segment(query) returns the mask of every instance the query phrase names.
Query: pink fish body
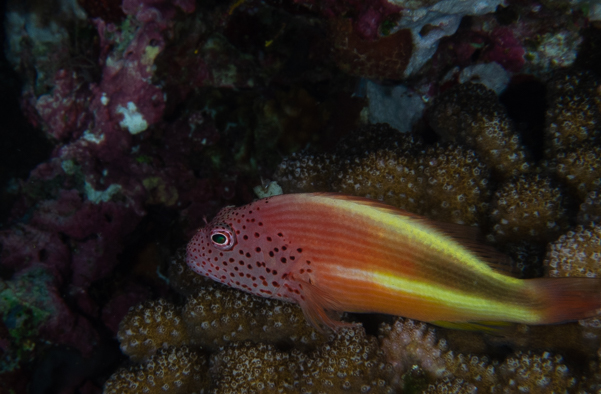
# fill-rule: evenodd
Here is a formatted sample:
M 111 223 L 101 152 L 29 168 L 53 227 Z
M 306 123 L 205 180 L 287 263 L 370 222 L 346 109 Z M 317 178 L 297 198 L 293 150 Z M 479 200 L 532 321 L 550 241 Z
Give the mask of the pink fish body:
M 601 282 L 597 279 L 577 278 L 520 280 L 495 271 L 471 248 L 429 220 L 368 199 L 327 193 L 280 195 L 259 200 L 242 207 L 226 207 L 206 226 L 198 231 L 187 246 L 187 264 L 194 271 L 226 285 L 261 296 L 299 303 L 308 319 L 316 326 L 323 324 L 334 328 L 341 325 L 329 317 L 326 311 L 369 312 L 393 314 L 425 321 L 469 322 L 476 321 L 499 321 L 538 324 L 556 323 L 595 315 L 601 306 Z

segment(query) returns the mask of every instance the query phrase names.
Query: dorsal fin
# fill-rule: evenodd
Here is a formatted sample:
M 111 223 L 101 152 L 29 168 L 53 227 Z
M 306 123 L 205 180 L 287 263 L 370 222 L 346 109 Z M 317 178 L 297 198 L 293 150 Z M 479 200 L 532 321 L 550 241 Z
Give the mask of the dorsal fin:
M 518 273 L 514 272 L 512 261 L 510 257 L 498 251 L 493 247 L 484 243 L 484 239 L 477 227 L 463 225 L 452 223 L 440 222 L 386 204 L 382 202 L 364 197 L 352 196 L 338 193 L 312 193 L 312 195 L 337 199 L 351 202 L 372 207 L 386 213 L 394 215 L 400 215 L 415 220 L 437 232 L 452 239 L 474 254 L 494 270 L 503 274 L 516 277 Z

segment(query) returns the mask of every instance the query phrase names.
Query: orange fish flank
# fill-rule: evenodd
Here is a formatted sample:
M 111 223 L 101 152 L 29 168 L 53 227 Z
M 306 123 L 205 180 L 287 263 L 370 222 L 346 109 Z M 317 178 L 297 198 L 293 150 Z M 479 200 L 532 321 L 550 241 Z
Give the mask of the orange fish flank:
M 227 285 L 255 294 L 299 303 L 308 319 L 316 326 L 323 324 L 335 328 L 343 324 L 330 318 L 327 311 L 392 314 L 430 322 L 466 322 L 491 321 L 548 324 L 580 319 L 596 315 L 601 306 L 601 280 L 585 278 L 564 278 L 520 280 L 495 271 L 481 255 L 490 253 L 489 248 L 477 245 L 456 226 L 436 223 L 427 219 L 369 199 L 326 193 L 280 195 L 259 200 L 245 206 L 224 208 L 208 225 L 197 232 L 187 246 L 187 263 L 194 271 Z

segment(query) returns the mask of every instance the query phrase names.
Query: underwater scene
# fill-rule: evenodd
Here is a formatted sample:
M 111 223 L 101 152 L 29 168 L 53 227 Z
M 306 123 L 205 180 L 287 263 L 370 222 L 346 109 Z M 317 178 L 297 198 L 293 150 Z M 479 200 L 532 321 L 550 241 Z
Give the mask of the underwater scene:
M 601 0 L 9 0 L 3 2 L 0 79 L 3 120 L 0 137 L 0 394 L 385 393 L 414 394 L 537 393 L 601 393 Z

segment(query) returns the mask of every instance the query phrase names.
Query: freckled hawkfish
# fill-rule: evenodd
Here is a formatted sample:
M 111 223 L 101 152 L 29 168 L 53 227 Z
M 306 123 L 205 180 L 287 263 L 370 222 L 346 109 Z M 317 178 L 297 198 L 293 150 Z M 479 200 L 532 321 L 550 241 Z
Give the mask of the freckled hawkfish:
M 317 327 L 325 325 L 335 329 L 344 324 L 331 317 L 331 312 L 382 313 L 402 316 L 428 322 L 512 322 L 530 324 L 549 324 L 581 319 L 596 315 L 601 307 L 601 280 L 592 278 L 545 278 L 521 280 L 494 269 L 494 260 L 500 256 L 486 246 L 479 245 L 462 231 L 465 227 L 442 224 L 369 199 L 329 193 L 289 194 L 265 198 L 241 207 L 226 207 L 209 223 L 198 231 L 187 246 L 187 264 L 196 272 L 226 285 L 258 295 L 298 303 L 309 321 Z

